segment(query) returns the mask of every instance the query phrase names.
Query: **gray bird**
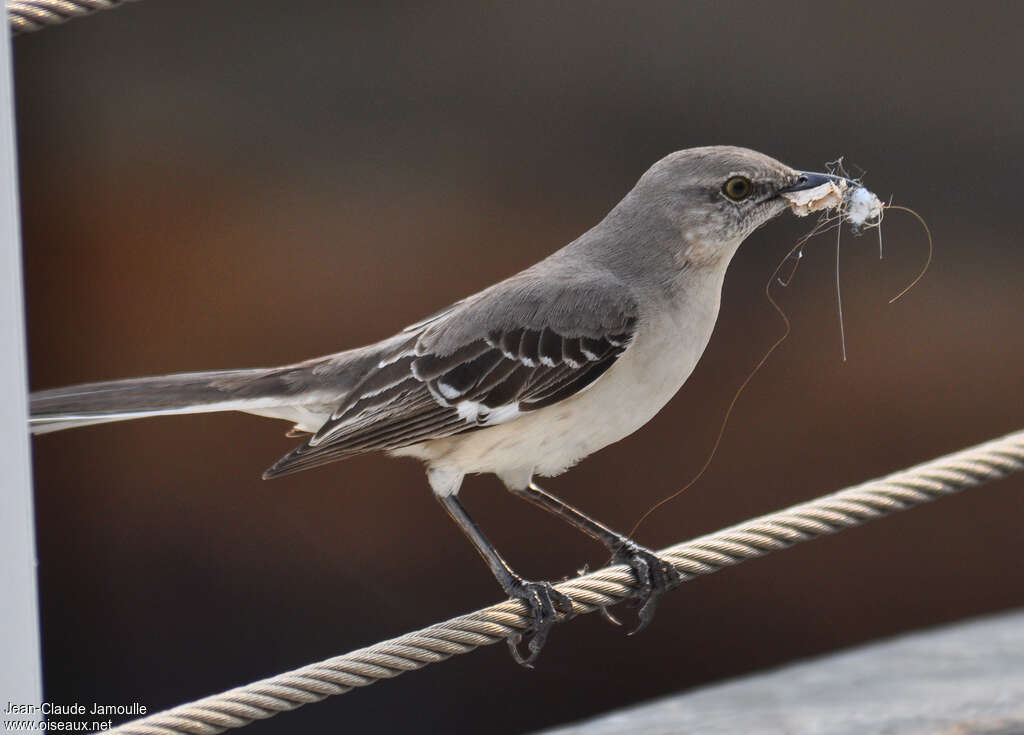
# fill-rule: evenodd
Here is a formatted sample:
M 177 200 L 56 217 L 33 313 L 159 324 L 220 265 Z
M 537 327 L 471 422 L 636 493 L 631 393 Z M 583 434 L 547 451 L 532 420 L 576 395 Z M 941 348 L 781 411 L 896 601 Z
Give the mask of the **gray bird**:
M 557 515 L 607 546 L 616 562 L 630 565 L 641 587 L 638 631 L 649 623 L 658 597 L 679 581 L 675 570 L 653 553 L 539 488 L 533 478 L 558 475 L 590 454 L 631 434 L 652 418 L 682 386 L 705 349 L 716 322 L 726 268 L 741 242 L 755 229 L 784 211 L 788 203 L 781 194 L 820 186 L 832 176 L 797 171 L 763 154 L 737 147 L 714 146 L 677 151 L 656 163 L 598 225 L 544 260 L 377 343 L 279 368 L 214 371 L 102 382 L 32 393 L 30 428 L 35 433 L 150 416 L 236 410 L 289 421 L 306 440 L 264 472 L 269 479 L 374 450 L 423 459 L 434 495 L 485 559 L 506 593 L 527 603 L 534 619 L 527 657 L 519 653 L 517 636 L 508 641 L 515 659 L 529 666 L 537 656 L 558 613 L 571 613 L 572 602 L 543 581 L 529 581 L 516 574 L 463 509 L 457 494 L 467 473 L 494 473 L 514 493 Z

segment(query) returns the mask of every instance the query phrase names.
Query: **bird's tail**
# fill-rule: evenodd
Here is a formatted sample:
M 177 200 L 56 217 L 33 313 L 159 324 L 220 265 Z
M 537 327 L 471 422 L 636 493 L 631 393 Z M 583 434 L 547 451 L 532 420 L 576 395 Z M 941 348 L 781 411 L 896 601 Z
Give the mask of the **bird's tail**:
M 197 372 L 91 383 L 34 392 L 30 395 L 30 430 L 36 435 L 75 427 L 155 416 L 226 411 L 237 411 L 292 421 L 299 432 L 315 432 L 337 404 L 385 354 L 412 339 L 408 334 L 402 333 L 374 344 L 281 367 Z
M 199 372 L 92 383 L 35 392 L 30 395 L 30 428 L 34 435 L 83 426 L 155 416 L 224 411 L 241 411 L 273 416 L 283 406 L 302 402 L 298 382 L 287 378 L 296 370 L 279 368 Z

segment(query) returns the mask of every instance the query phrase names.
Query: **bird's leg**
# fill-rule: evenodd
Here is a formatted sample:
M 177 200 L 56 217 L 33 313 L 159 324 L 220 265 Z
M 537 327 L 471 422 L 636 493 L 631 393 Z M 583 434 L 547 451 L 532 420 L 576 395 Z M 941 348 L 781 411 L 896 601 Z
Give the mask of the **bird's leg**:
M 680 575 L 673 566 L 660 558 L 651 550 L 638 544 L 622 534 L 615 531 L 547 492 L 531 481 L 526 488 L 511 490 L 516 494 L 526 499 L 545 510 L 558 516 L 576 528 L 604 544 L 610 551 L 614 562 L 628 565 L 632 569 L 641 588 L 638 596 L 642 603 L 638 614 L 639 622 L 631 634 L 637 633 L 647 627 L 653 617 L 657 602 L 663 593 L 681 583 Z
M 527 645 L 530 654 L 524 657 L 517 648 L 522 638 L 518 633 L 508 639 L 509 648 L 515 660 L 522 665 L 530 668 L 539 655 L 552 625 L 557 621 L 558 613 L 572 615 L 573 606 L 570 598 L 554 589 L 550 583 L 545 581 L 527 581 L 513 571 L 465 510 L 455 494 L 436 496 L 448 513 L 472 542 L 486 562 L 508 596 L 521 600 L 529 607 L 533 620 L 532 634 Z

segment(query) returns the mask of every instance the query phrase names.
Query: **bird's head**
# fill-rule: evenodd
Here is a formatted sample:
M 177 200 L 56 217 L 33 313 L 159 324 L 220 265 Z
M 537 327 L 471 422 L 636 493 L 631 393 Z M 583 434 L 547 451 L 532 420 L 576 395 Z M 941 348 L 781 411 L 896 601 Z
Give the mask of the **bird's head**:
M 780 194 L 818 186 L 828 180 L 830 176 L 799 171 L 768 156 L 749 149 L 729 146 L 711 146 L 683 150 L 669 155 L 656 163 L 645 173 L 624 203 L 632 200 L 634 214 L 660 219 L 671 229 L 682 248 L 677 255 L 694 264 L 727 263 L 743 240 L 758 227 L 786 210 L 790 203 Z

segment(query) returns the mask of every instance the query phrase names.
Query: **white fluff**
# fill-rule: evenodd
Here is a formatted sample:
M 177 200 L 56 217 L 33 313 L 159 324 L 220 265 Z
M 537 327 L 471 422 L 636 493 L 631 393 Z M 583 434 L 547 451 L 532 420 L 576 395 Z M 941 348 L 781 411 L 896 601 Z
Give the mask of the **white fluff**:
M 878 197 L 863 187 L 857 187 L 847 194 L 846 217 L 855 227 L 863 226 L 868 220 L 877 220 L 881 218 L 883 206 Z

